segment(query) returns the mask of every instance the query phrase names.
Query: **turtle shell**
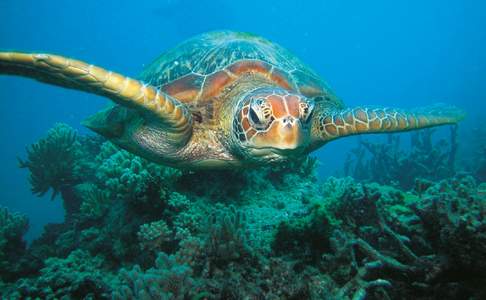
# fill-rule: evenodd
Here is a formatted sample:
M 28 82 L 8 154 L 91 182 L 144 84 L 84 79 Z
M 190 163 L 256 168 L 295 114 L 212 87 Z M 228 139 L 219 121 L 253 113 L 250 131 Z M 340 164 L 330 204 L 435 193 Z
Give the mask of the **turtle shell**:
M 163 54 L 146 68 L 141 74 L 140 79 L 147 83 L 158 87 L 165 92 L 192 107 L 199 107 L 208 103 L 209 99 L 215 98 L 223 88 L 245 73 L 258 73 L 269 78 L 277 84 L 288 90 L 300 93 L 308 97 L 314 97 L 316 101 L 329 102 L 336 106 L 342 105 L 329 88 L 316 74 L 285 49 L 261 37 L 245 33 L 223 31 L 206 33 L 192 38 Z

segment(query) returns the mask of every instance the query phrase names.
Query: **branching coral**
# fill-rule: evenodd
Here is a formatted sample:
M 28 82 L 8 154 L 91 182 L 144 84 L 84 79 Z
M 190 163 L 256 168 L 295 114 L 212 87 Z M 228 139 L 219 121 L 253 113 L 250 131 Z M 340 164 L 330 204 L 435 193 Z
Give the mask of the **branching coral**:
M 427 297 L 434 293 L 451 296 L 460 293 L 480 298 L 482 294 L 475 292 L 484 280 L 486 267 L 480 258 L 486 255 L 486 245 L 484 237 L 486 222 L 485 202 L 478 199 L 479 194 L 471 177 L 464 176 L 453 180 L 436 184 L 422 185 L 424 189 L 419 197 L 375 184 L 358 184 L 348 179 L 330 179 L 323 185 L 330 188 L 325 197 L 321 207 L 315 208 L 320 214 L 315 213 L 300 218 L 301 226 L 292 225 L 296 220 L 281 224 L 275 240 L 274 250 L 281 254 L 289 253 L 303 261 L 311 260 L 312 264 L 320 267 L 321 271 L 327 273 L 335 283 L 331 293 L 335 299 L 366 299 L 370 298 L 391 299 L 411 294 Z M 457 285 L 458 271 L 476 275 L 475 279 L 462 275 L 464 282 L 460 289 L 445 292 L 447 285 Z M 311 235 L 315 230 L 312 224 L 320 224 L 322 235 Z M 313 244 L 327 246 L 319 248 L 315 247 L 316 254 L 305 250 Z M 288 247 L 289 242 L 297 241 L 294 246 Z M 476 288 L 467 288 L 468 285 Z
M 32 247 L 18 260 L 7 257 L 10 270 L 19 270 L 17 277 L 29 277 L 16 282 L 14 277 L 2 286 L 3 298 L 37 297 L 41 298 L 152 299 L 406 299 L 456 298 L 460 296 L 478 299 L 486 298 L 482 286 L 486 281 L 486 266 L 482 258 L 486 255 L 485 221 L 486 215 L 486 187 L 463 175 L 439 183 L 432 175 L 428 180 L 411 178 L 425 172 L 421 165 L 441 173 L 455 155 L 445 143 L 433 143 L 430 130 L 415 137 L 413 150 L 406 152 L 400 148 L 396 137 L 390 137 L 390 144 L 376 147 L 376 170 L 387 168 L 384 173 L 387 182 L 398 180 L 399 186 L 412 185 L 416 190 L 408 192 L 375 183 L 359 183 L 351 178 L 330 178 L 320 183 L 315 176 L 316 161 L 312 158 L 296 163 L 243 171 L 182 172 L 154 164 L 120 149 L 107 142 L 81 137 L 76 138 L 85 159 L 76 162 L 75 169 L 87 168 L 89 172 L 82 173 L 81 183 L 63 192 L 63 197 L 72 196 L 80 201 L 79 208 L 62 224 L 48 225 L 42 238 L 32 243 Z M 363 158 L 359 164 L 365 180 L 369 180 L 369 160 Z M 18 267 L 18 261 L 35 261 L 35 268 Z M 370 152 L 363 145 L 359 152 Z M 112 272 L 119 273 L 112 281 Z M 101 255 L 92 257 L 88 252 Z M 54 256 L 67 258 L 45 258 Z
M 80 214 L 81 218 L 86 219 L 97 219 L 101 217 L 105 214 L 111 203 L 110 195 L 107 191 L 100 189 L 95 185 L 91 183 L 85 183 L 76 186 L 75 188 L 76 192 L 82 200 L 80 207 Z
M 96 172 L 96 176 L 99 182 L 107 187 L 113 196 L 122 199 L 137 200 L 146 201 L 150 189 L 154 189 L 157 194 L 161 185 L 171 185 L 177 178 L 180 174 L 178 170 L 158 165 L 147 161 L 126 151 L 119 149 L 108 141 L 102 145 L 100 154 L 95 158 L 99 163 L 99 167 Z
M 103 260 L 100 256 L 92 257 L 87 252 L 80 250 L 75 250 L 66 259 L 56 258 L 50 258 L 45 261 L 45 267 L 41 269 L 40 276 L 36 279 L 22 279 L 17 283 L 15 291 L 7 291 L 6 297 L 9 299 L 25 299 L 29 298 L 50 299 L 59 299 L 64 298 L 69 299 L 73 298 L 82 299 L 97 299 L 106 298 L 110 292 L 110 284 L 111 276 L 105 274 L 100 271 Z
M 427 235 L 431 237 L 440 237 L 433 242 L 440 253 L 448 257 L 451 269 L 462 269 L 472 273 L 486 275 L 486 263 L 482 257 L 486 257 L 486 199 L 478 189 L 472 177 L 462 175 L 450 180 L 444 180 L 429 187 L 424 193 L 423 197 L 424 201 L 414 203 L 411 207 L 419 217 L 422 222 Z
M 15 277 L 16 267 L 16 263 L 21 256 L 25 252 L 26 244 L 22 237 L 27 232 L 28 226 L 28 221 L 25 216 L 17 213 L 12 213 L 6 208 L 0 206 L 0 279 L 6 280 Z
M 309 156 L 297 161 L 286 162 L 276 165 L 263 167 L 253 170 L 210 170 L 184 173 L 176 182 L 176 188 L 180 190 L 184 190 L 187 194 L 199 197 L 203 197 L 214 202 L 229 202 L 233 199 L 243 198 L 243 202 L 247 198 L 254 198 L 252 192 L 257 193 L 261 193 L 270 187 L 276 190 L 281 189 L 286 189 L 290 186 L 295 185 L 296 181 L 304 182 L 309 185 L 318 180 L 316 179 L 317 158 Z
M 211 216 L 208 226 L 208 234 L 205 246 L 206 247 L 205 251 L 210 260 L 215 262 L 216 264 L 225 263 L 229 261 L 241 259 L 246 255 L 249 255 L 251 252 L 247 243 L 247 233 L 245 230 L 245 215 L 231 206 L 229 210 L 223 210 Z
M 77 134 L 70 126 L 63 124 L 57 124 L 55 127 L 49 130 L 46 137 L 42 138 L 36 143 L 27 148 L 27 160 L 24 161 L 19 158 L 19 163 L 21 168 L 28 168 L 30 172 L 29 180 L 31 184 L 32 192 L 42 197 L 51 188 L 53 192 L 51 198 L 54 198 L 65 186 L 72 185 L 79 181 L 79 175 L 76 171 L 76 166 L 80 157 L 79 149 L 79 143 L 77 140 Z
M 267 174 L 266 179 L 273 183 L 282 184 L 292 184 L 294 175 L 296 176 L 309 179 L 311 182 L 316 181 L 316 172 L 318 164 L 317 158 L 312 156 L 307 156 L 302 159 L 294 161 L 291 161 L 269 167 L 261 173 Z
M 457 127 L 453 126 L 450 131 L 450 142 L 442 139 L 434 143 L 433 139 L 434 129 L 428 129 L 419 131 L 411 134 L 411 148 L 407 151 L 401 148 L 399 135 L 389 135 L 387 143 L 372 143 L 365 140 L 360 140 L 360 145 L 349 153 L 345 164 L 344 171 L 346 176 L 352 176 L 359 180 L 372 181 L 384 184 L 393 184 L 398 185 L 403 188 L 408 189 L 412 187 L 416 178 L 425 178 L 435 180 L 445 178 L 454 174 L 455 168 L 455 160 L 458 146 L 457 137 Z
M 332 228 L 329 223 L 326 211 L 320 207 L 314 206 L 308 214 L 299 217 L 293 218 L 279 224 L 272 244 L 272 248 L 276 254 L 282 254 L 294 252 L 300 253 L 299 255 L 319 258 L 325 250 L 329 248 L 329 241 L 328 243 L 329 232 Z
M 186 265 L 177 263 L 174 256 L 161 252 L 158 256 L 155 263 L 155 267 L 144 272 L 137 264 L 132 270 L 122 269 L 120 273 L 122 278 L 123 283 L 119 289 L 113 293 L 113 299 L 117 300 L 144 299 L 150 300 L 151 299 L 157 300 L 162 299 L 188 299 L 197 296 L 199 292 L 198 283 L 192 276 L 192 269 Z
M 173 236 L 172 231 L 164 220 L 160 220 L 150 223 L 141 225 L 139 230 L 137 234 L 139 241 L 140 248 L 143 250 L 148 250 L 152 251 L 157 250 L 162 250 L 163 244 L 168 242 L 172 240 Z

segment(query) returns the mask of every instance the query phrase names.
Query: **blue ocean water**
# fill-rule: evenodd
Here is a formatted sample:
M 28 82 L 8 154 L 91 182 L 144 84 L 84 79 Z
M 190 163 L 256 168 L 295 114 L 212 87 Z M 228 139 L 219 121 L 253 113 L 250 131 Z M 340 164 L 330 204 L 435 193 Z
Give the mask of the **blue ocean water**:
M 144 67 L 165 50 L 194 35 L 208 31 L 224 29 L 249 32 L 261 35 L 287 48 L 322 76 L 347 105 L 371 104 L 410 107 L 441 102 L 457 105 L 467 111 L 468 117 L 460 126 L 465 132 L 483 118 L 486 108 L 486 4 L 482 1 L 272 1 L 204 1 L 182 0 L 150 1 L 49 1 L 8 0 L 0 2 L 0 48 L 55 53 L 77 58 L 135 77 Z M 41 84 L 27 79 L 1 76 L 0 81 L 0 140 L 2 144 L 0 151 L 0 205 L 27 214 L 30 220 L 29 240 L 39 235 L 45 223 L 63 221 L 62 201 L 49 201 L 47 194 L 42 200 L 30 193 L 26 169 L 19 169 L 16 156 L 25 157 L 25 147 L 37 140 L 57 122 L 66 123 L 83 133 L 88 131 L 80 125 L 80 121 L 107 105 L 108 101 L 100 97 Z M 345 154 L 356 142 L 355 137 L 334 142 L 315 152 L 321 162 L 320 173 L 323 178 L 341 170 Z

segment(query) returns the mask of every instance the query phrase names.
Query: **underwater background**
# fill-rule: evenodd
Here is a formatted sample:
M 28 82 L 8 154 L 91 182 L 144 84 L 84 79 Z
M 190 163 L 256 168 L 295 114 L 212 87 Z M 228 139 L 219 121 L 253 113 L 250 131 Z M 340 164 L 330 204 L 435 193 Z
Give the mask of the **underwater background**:
M 154 1 L 0 1 L 0 48 L 61 54 L 86 61 L 134 77 L 162 52 L 199 33 L 225 29 L 255 33 L 284 46 L 323 77 L 347 106 L 368 104 L 408 108 L 441 102 L 455 105 L 465 110 L 468 116 L 460 125 L 400 134 L 354 137 L 335 141 L 318 150 L 303 163 L 247 171 L 190 173 L 156 165 L 119 149 L 84 128 L 80 121 L 105 107 L 109 101 L 101 97 L 59 88 L 16 77 L 0 76 L 0 166 L 0 291 L 5 299 L 43 298 L 84 299 L 307 299 L 486 299 L 486 130 L 483 123 L 486 110 L 486 4 L 482 1 L 209 1 L 178 0 Z M 55 170 L 66 167 L 73 180 L 51 201 L 52 191 L 33 193 L 29 175 L 35 174 L 35 142 L 57 148 L 58 156 L 47 164 Z

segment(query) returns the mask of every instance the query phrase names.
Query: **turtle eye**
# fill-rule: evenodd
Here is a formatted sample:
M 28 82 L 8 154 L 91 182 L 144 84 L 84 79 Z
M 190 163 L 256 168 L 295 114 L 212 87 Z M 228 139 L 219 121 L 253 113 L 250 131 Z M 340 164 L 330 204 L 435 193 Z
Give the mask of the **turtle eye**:
M 312 119 L 312 114 L 314 110 L 314 105 L 315 107 L 314 101 L 310 100 L 306 100 L 308 101 L 302 102 L 300 103 L 299 107 L 300 113 L 300 117 L 302 121 L 306 123 L 310 120 Z
M 264 99 L 259 98 L 255 100 L 250 106 L 249 113 L 249 118 L 251 122 L 253 127 L 258 130 L 266 130 L 272 121 L 272 114 L 271 107 L 266 103 Z
M 250 117 L 251 121 L 255 124 L 259 124 L 260 122 L 260 120 L 257 114 L 253 108 L 250 108 Z

